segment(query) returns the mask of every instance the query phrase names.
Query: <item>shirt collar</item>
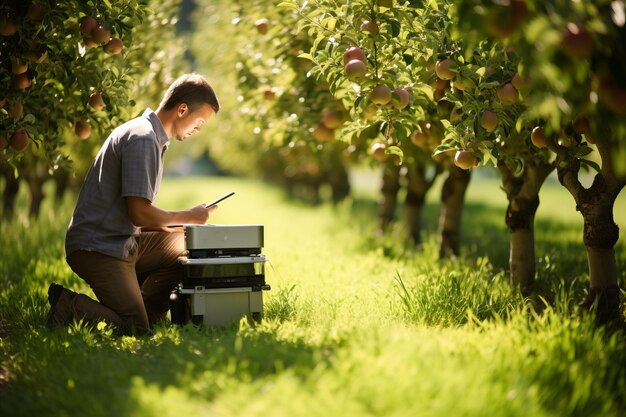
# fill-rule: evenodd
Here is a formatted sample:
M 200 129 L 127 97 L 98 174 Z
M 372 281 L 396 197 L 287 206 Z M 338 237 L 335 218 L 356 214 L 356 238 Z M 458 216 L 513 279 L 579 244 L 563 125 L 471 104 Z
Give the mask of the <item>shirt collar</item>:
M 143 112 L 143 117 L 145 117 L 149 120 L 153 127 L 158 141 L 161 146 L 169 146 L 169 139 L 167 134 L 160 120 L 154 111 L 148 108 Z

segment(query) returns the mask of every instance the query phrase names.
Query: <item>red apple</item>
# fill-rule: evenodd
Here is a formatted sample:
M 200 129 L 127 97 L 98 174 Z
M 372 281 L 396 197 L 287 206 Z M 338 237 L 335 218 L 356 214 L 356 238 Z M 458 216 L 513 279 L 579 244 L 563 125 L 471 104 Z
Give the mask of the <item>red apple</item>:
M 519 93 L 511 83 L 506 83 L 497 89 L 496 93 L 499 100 L 503 105 L 511 105 L 517 103 L 519 99 Z
M 116 37 L 113 37 L 103 46 L 103 50 L 108 53 L 111 54 L 118 54 L 122 51 L 123 47 L 123 44 L 120 38 Z
M 479 160 L 472 152 L 464 150 L 458 150 L 455 155 L 454 160 L 454 164 L 460 168 L 466 170 L 474 167 L 478 164 Z
M 270 87 L 268 87 L 263 90 L 263 94 L 264 98 L 265 99 L 270 101 L 275 99 L 276 95 L 276 93 L 274 89 Z
M 389 103 L 392 99 L 392 95 L 391 91 L 387 86 L 383 85 L 377 85 L 371 90 L 369 97 L 372 102 L 378 105 L 385 105 Z
M 379 28 L 376 22 L 365 20 L 360 27 L 361 30 L 364 31 L 368 32 L 373 35 L 375 35 L 379 33 Z
M 17 119 L 21 117 L 23 113 L 23 106 L 21 102 L 17 101 L 11 101 L 10 106 L 7 112 L 9 117 L 14 118 L 12 119 Z
M 544 131 L 543 127 L 539 126 L 538 126 L 532 129 L 531 136 L 530 136 L 532 144 L 539 148 L 544 148 L 546 145 L 546 140 Z
M 567 24 L 567 29 L 563 35 L 561 41 L 561 49 L 569 56 L 576 59 L 584 59 L 590 56 L 593 49 L 593 39 L 587 30 L 581 26 L 571 22 Z
M 47 11 L 47 7 L 42 4 L 33 3 L 29 7 L 27 12 L 27 16 L 32 22 L 36 23 L 40 23 L 43 19 Z
M 31 81 L 26 72 L 24 73 L 15 75 L 14 78 L 14 84 L 16 88 L 21 89 L 26 89 L 30 87 L 31 85 Z
M 359 80 L 364 78 L 366 73 L 366 65 L 362 60 L 354 59 L 350 61 L 345 65 L 345 73 L 348 79 L 355 81 Z
M 0 151 L 2 151 L 9 147 L 9 143 L 7 139 L 4 135 L 0 134 Z
M 423 126 L 422 125 L 421 129 L 416 129 L 412 132 L 410 137 L 413 144 L 417 145 L 415 146 L 423 147 L 427 146 L 428 142 L 428 133 L 427 129 Z
M 41 53 L 37 51 L 29 51 L 25 53 L 25 57 L 30 61 L 36 64 L 40 64 L 46 60 L 48 55 L 48 51 L 46 50 Z
M 269 22 L 267 18 L 262 18 L 255 21 L 255 26 L 259 34 L 266 34 L 268 31 L 269 26 Z
M 330 129 L 335 129 L 339 127 L 344 124 L 345 118 L 341 112 L 333 110 L 329 110 L 324 114 L 322 123 Z
M 17 58 L 13 58 L 11 59 L 12 67 L 12 72 L 14 75 L 21 74 L 25 73 L 28 69 L 28 64 Z
M 91 126 L 87 118 L 80 118 L 75 124 L 75 133 L 82 139 L 86 139 L 90 136 L 91 132 Z
M 392 98 L 391 103 L 394 108 L 399 109 L 404 109 L 408 105 L 410 101 L 410 97 L 408 91 L 403 88 L 395 88 L 392 94 Z
M 83 43 L 84 43 L 86 48 L 90 49 L 99 46 L 97 42 L 90 37 L 84 37 L 83 39 Z
M 385 151 L 386 150 L 386 146 L 382 143 L 378 142 L 375 142 L 370 146 L 369 151 L 373 158 L 378 161 L 384 161 L 386 160 L 388 156 Z
M 93 40 L 95 42 L 100 45 L 107 43 L 110 39 L 111 35 L 110 31 L 103 26 L 99 25 L 92 29 L 90 36 Z
M 518 73 L 514 73 L 516 74 L 512 77 L 511 84 L 519 91 L 524 90 L 529 87 L 530 83 L 530 81 L 527 77 L 523 77 Z
M 101 94 L 101 93 L 96 91 L 92 93 L 89 97 L 88 104 L 89 102 L 90 107 L 97 111 L 105 107 L 105 103 Z
M 359 60 L 365 62 L 366 56 L 365 58 L 365 54 L 362 49 L 361 49 L 357 47 L 350 47 L 345 51 L 343 55 L 343 59 L 344 65 L 348 63 L 349 61 L 354 60 Z
M 480 125 L 488 132 L 490 133 L 494 131 L 497 126 L 498 122 L 498 118 L 496 114 L 491 111 L 487 110 L 482 113 L 480 121 Z
M 29 139 L 27 134 L 25 130 L 21 129 L 12 134 L 9 140 L 10 145 L 14 150 L 18 151 L 22 151 L 27 147 L 29 143 Z
M 317 141 L 322 142 L 332 141 L 335 137 L 334 130 L 328 127 L 322 123 L 318 123 L 313 130 L 313 136 Z
M 485 25 L 485 30 L 491 35 L 500 38 L 505 38 L 513 34 L 521 25 L 528 15 L 528 7 L 525 0 L 508 0 L 505 2 L 494 2 L 490 5 L 486 16 Z
M 451 58 L 448 58 L 437 61 L 435 65 L 435 71 L 438 77 L 444 80 L 449 80 L 455 77 L 457 73 L 457 65 Z
M 14 35 L 17 31 L 17 27 L 13 19 L 8 16 L 5 15 L 3 19 L 0 22 L 0 35 L 5 36 L 10 36 Z
M 91 33 L 93 29 L 95 29 L 98 25 L 98 23 L 96 19 L 90 16 L 85 16 L 80 19 L 79 29 L 81 33 L 84 37 L 91 37 Z

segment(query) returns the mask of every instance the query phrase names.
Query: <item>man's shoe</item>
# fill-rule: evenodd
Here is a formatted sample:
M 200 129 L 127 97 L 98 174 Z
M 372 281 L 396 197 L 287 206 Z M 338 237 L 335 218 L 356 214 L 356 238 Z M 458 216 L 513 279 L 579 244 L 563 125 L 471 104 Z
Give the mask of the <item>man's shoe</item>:
M 52 328 L 59 323 L 54 319 L 57 304 L 64 289 L 63 286 L 55 283 L 51 283 L 49 287 L 48 292 L 48 299 L 50 306 L 50 308 L 46 322 L 47 328 Z

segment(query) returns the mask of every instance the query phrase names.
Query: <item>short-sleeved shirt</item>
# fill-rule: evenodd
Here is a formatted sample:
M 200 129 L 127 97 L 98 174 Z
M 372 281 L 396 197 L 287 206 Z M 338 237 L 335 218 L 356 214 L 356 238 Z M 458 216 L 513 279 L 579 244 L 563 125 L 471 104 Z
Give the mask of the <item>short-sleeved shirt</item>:
M 163 156 L 169 144 L 168 137 L 160 120 L 152 110 L 148 109 L 142 115 L 125 123 L 114 130 L 103 144 L 88 172 L 82 186 L 74 212 L 67 231 L 65 244 L 66 256 L 77 250 L 95 251 L 111 256 L 124 259 L 135 251 L 137 244 L 136 237 L 141 230 L 133 224 L 128 214 L 126 197 L 141 197 L 153 201 L 158 191 L 163 173 Z

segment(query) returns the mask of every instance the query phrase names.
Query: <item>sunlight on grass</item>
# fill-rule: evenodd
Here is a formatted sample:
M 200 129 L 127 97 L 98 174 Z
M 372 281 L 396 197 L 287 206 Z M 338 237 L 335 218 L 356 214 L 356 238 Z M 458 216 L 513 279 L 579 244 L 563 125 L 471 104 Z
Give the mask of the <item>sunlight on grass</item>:
M 494 178 L 475 178 L 470 188 L 464 218 L 464 250 L 459 260 L 438 262 L 436 237 L 437 191 L 430 196 L 425 215 L 424 244 L 419 248 L 404 245 L 401 217 L 388 235 L 375 239 L 375 193 L 367 191 L 376 175 L 371 173 L 361 178 L 364 189 L 337 206 L 323 205 L 314 208 L 289 200 L 278 190 L 255 181 L 230 178 L 166 178 L 156 205 L 171 209 L 186 208 L 235 190 L 236 195 L 223 202 L 209 221 L 214 224 L 263 224 L 265 228 L 266 279 L 273 289 L 264 293 L 264 320 L 255 326 L 244 320 L 222 328 L 159 325 L 151 337 L 116 337 L 105 323 L 91 328 L 79 322 L 68 328 L 49 330 L 43 326 L 47 310 L 46 289 L 52 280 L 90 295 L 89 287 L 71 272 L 63 258 L 63 240 L 73 201 L 69 198 L 59 205 L 46 200 L 42 218 L 35 222 L 22 217 L 2 226 L 0 306 L 0 415 L 179 416 L 317 416 L 416 416 L 619 416 L 626 405 L 620 393 L 626 392 L 625 340 L 622 333 L 610 335 L 594 329 L 587 317 L 578 317 L 575 306 L 584 291 L 587 277 L 584 248 L 580 242 L 583 220 L 557 184 L 546 185 L 537 219 L 538 279 L 542 293 L 533 303 L 510 291 L 505 267 L 509 239 L 503 224 L 505 199 Z M 621 283 L 626 281 L 623 236 L 616 250 Z M 626 205 L 621 197 L 616 208 L 616 220 L 626 225 Z M 534 312 L 532 305 L 541 307 L 542 313 Z

